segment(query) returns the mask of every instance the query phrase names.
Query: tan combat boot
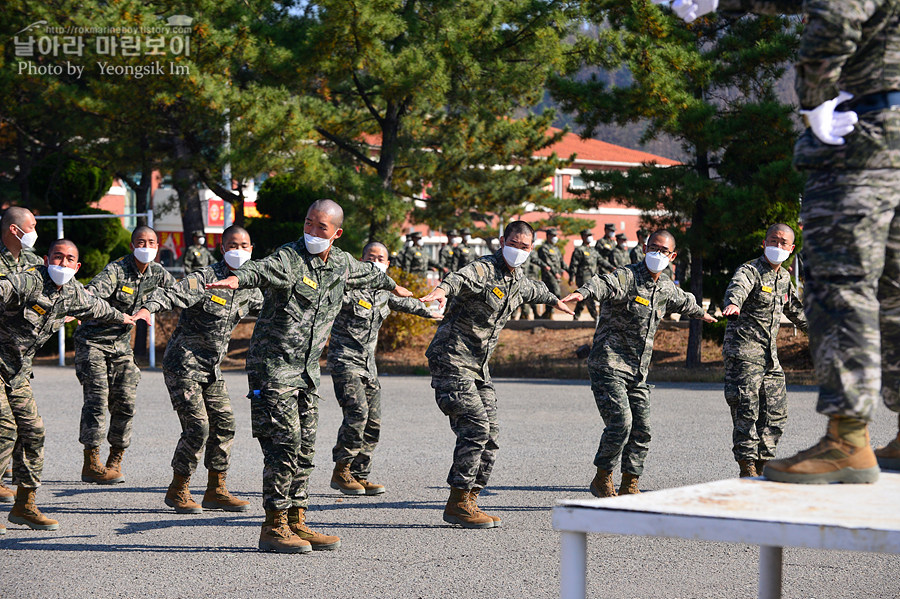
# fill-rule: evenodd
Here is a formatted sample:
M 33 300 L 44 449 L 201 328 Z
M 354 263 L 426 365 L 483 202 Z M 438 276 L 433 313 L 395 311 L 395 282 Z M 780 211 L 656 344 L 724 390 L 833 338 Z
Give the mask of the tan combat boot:
M 356 478 L 357 483 L 363 487 L 366 495 L 377 495 L 382 494 L 386 491 L 384 485 L 373 483 L 363 478 Z
M 366 494 L 366 490 L 353 476 L 350 472 L 350 461 L 341 461 L 335 463 L 330 486 L 333 489 L 338 490 L 343 494 L 356 496 Z
M 638 486 L 639 477 L 630 473 L 624 472 L 622 474 L 622 479 L 618 493 L 620 495 L 637 494 L 641 493 Z
M 164 500 L 166 505 L 174 508 L 176 513 L 183 514 L 187 514 L 202 513 L 202 507 L 193 500 L 190 493 L 189 486 L 190 477 L 185 477 L 178 474 L 173 474 L 173 479 L 168 489 Z
M 122 473 L 122 464 L 125 448 L 111 447 L 110 452 L 105 465 L 108 475 L 112 477 L 108 484 L 122 483 L 125 479 Z
M 897 437 L 885 446 L 875 450 L 875 454 L 879 467 L 886 470 L 900 470 L 900 415 L 898 415 L 898 433 Z
M 807 484 L 816 484 L 837 482 L 846 483 L 875 483 L 880 473 L 874 453 L 871 449 L 866 421 L 846 416 L 832 415 L 829 419 L 827 434 L 815 445 L 790 458 L 770 461 L 765 467 L 764 476 L 769 479 L 780 482 Z
M 479 510 L 472 499 L 469 490 L 461 489 L 451 487 L 451 492 L 443 513 L 443 520 L 448 523 L 453 524 L 458 524 L 465 528 L 480 529 L 494 527 L 494 522 L 492 518 Z
M 7 487 L 0 481 L 0 503 L 14 503 L 15 493 L 11 489 Z
M 472 503 L 478 511 L 484 514 L 493 520 L 493 527 L 502 527 L 502 522 L 500 517 L 483 512 L 477 504 L 477 500 L 478 496 L 483 489 L 479 487 L 473 487 L 469 492 Z
M 756 460 L 738 460 L 737 463 L 739 467 L 739 478 L 752 477 L 756 477 L 760 474 L 756 467 Z
M 287 510 L 266 510 L 266 518 L 262 526 L 258 544 L 259 550 L 280 553 L 307 553 L 312 551 L 311 544 L 296 535 L 287 524 Z
M 287 510 L 287 519 L 290 529 L 293 533 L 309 543 L 314 551 L 325 550 L 335 550 L 339 548 L 341 544 L 340 538 L 332 535 L 326 535 L 312 531 L 305 523 L 305 518 L 306 508 L 292 507 Z
M 590 484 L 590 492 L 596 497 L 601 498 L 617 496 L 612 477 L 612 472 L 598 468 L 597 473 Z
M 100 484 L 113 484 L 120 481 L 115 480 L 118 478 L 116 474 L 106 469 L 100 460 L 100 452 L 99 447 L 84 447 L 84 461 L 81 476 L 81 480 L 84 482 Z
M 45 517 L 35 505 L 34 500 L 36 489 L 18 486 L 14 505 L 8 516 L 8 520 L 13 523 L 25 525 L 35 530 L 46 530 L 50 531 L 59 529 L 58 521 Z
M 210 470 L 208 473 L 208 485 L 201 503 L 203 508 L 236 512 L 242 512 L 249 510 L 249 501 L 239 499 L 230 494 L 225 485 L 226 473 L 223 471 L 216 471 Z

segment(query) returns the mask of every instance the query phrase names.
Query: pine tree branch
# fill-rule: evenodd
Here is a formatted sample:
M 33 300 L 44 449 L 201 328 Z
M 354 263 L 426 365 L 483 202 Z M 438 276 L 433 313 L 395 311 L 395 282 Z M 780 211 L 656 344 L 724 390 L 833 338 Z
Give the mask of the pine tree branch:
M 316 127 L 315 130 L 321 135 L 368 166 L 377 170 L 378 163 L 374 161 L 361 152 L 351 144 L 338 136 L 333 134 L 321 127 Z

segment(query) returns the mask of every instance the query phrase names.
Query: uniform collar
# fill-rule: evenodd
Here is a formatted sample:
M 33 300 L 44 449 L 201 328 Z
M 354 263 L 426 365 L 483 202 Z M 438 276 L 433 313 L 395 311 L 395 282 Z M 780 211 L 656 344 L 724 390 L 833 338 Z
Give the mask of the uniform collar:
M 304 256 L 309 266 L 316 270 L 324 269 L 327 270 L 334 270 L 337 268 L 336 264 L 339 256 L 342 252 L 332 244 L 329 255 L 329 259 L 327 262 L 322 260 L 318 254 L 312 254 L 306 249 L 305 240 L 302 238 L 296 242 L 302 256 Z
M 502 248 L 490 256 L 494 264 L 497 274 L 504 278 L 508 276 L 514 281 L 516 281 L 524 275 L 521 266 L 516 268 L 511 271 L 509 269 L 505 259 L 503 258 Z
M 766 258 L 765 255 L 761 255 L 756 261 L 762 274 L 775 270 Z

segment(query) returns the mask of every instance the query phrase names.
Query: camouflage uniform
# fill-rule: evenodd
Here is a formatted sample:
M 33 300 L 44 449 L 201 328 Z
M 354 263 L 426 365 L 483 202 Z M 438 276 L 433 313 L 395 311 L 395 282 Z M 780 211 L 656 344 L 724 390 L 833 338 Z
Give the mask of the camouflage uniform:
M 129 447 L 135 409 L 137 387 L 140 380 L 140 371 L 135 364 L 131 342 L 132 327 L 89 320 L 81 323 L 74 333 L 76 374 L 83 387 L 84 402 L 81 417 L 79 442 L 87 447 L 98 447 L 102 443 L 107 409 L 110 414 L 110 424 L 107 438 L 111 446 L 123 449 Z M 171 287 L 176 279 L 158 263 L 150 262 L 143 274 L 138 271 L 134 255 L 130 254 L 107 265 L 85 288 L 95 296 L 105 300 L 118 310 L 128 314 L 135 313 L 158 287 Z
M 9 448 L 0 452 L 0 474 L 6 471 L 16 440 L 16 422 L 10 404 L 11 400 L 18 403 L 26 402 L 28 397 L 15 397 L 10 400 L 5 397 L 0 397 L 0 448 Z M 0 282 L 8 275 L 26 271 L 42 265 L 44 261 L 32 251 L 23 247 L 20 251 L 18 260 L 14 258 L 8 248 L 0 241 Z M 8 394 L 16 390 L 6 389 Z M 30 397 L 30 385 L 27 389 Z
M 189 274 L 211 265 L 216 262 L 215 258 L 208 248 L 203 245 L 192 245 L 186 248 L 182 261 L 185 270 L 185 274 Z
M 837 110 L 855 110 L 860 118 L 853 132 L 845 136 L 846 144 L 837 146 L 820 142 L 808 128 L 795 145 L 794 164 L 808 173 L 801 214 L 804 225 L 805 306 L 811 331 L 810 343 L 820 388 L 817 410 L 824 414 L 844 415 L 868 420 L 872 418 L 879 394 L 891 410 L 900 411 L 900 196 L 900 48 L 900 0 L 865 0 L 788 2 L 723 0 L 721 8 L 774 12 L 805 12 L 806 20 L 797 62 L 796 87 L 802 109 L 812 109 L 846 91 L 855 97 Z
M 612 258 L 611 262 L 616 268 L 632 264 L 628 249 L 617 246 L 612 251 Z
M 359 262 L 337 247 L 331 247 L 327 263 L 307 251 L 303 239 L 283 246 L 266 258 L 248 262 L 235 273 L 242 288 L 257 287 L 265 289 L 265 299 L 250 344 L 247 361 L 253 436 L 259 440 L 264 458 L 263 485 L 263 505 L 266 510 L 285 510 L 291 507 L 308 508 L 308 481 L 312 469 L 318 418 L 319 359 L 342 303 L 345 289 L 370 288 L 392 290 L 397 284 L 371 264 Z
M 525 262 L 520 267 L 525 276 L 534 281 L 541 281 L 541 272 L 536 260 L 536 257 L 532 251 Z M 515 318 L 530 319 L 537 316 L 536 307 L 529 303 L 523 302 L 518 310 L 514 313 L 519 315 Z
M 569 280 L 574 282 L 579 286 L 584 285 L 594 274 L 603 274 L 613 271 L 614 267 L 604 259 L 596 248 L 583 243 L 574 249 L 568 269 Z M 576 318 L 579 317 L 585 306 L 592 317 L 597 320 L 597 312 L 596 303 L 592 300 L 584 300 L 577 303 L 574 310 Z
M 645 256 L 642 245 L 639 243 L 631 249 L 629 253 L 630 264 L 637 264 L 643 261 Z
M 478 256 L 473 246 L 471 246 L 465 243 L 459 243 L 455 250 L 456 259 L 455 266 L 452 270 L 457 271 L 478 258 Z
M 656 329 L 666 313 L 677 312 L 692 318 L 702 318 L 703 311 L 692 295 L 684 292 L 662 276 L 655 282 L 645 263 L 623 267 L 603 276 L 596 275 L 576 291 L 586 298 L 596 299 L 601 305 L 600 318 L 587 363 L 594 397 L 605 426 L 594 461 L 596 468 L 613 471 L 621 455 L 622 471 L 637 476 L 641 475 L 650 440 L 649 412 L 650 386 L 646 381 Z
M 737 269 L 725 293 L 724 306 L 732 304 L 740 309 L 740 316 L 727 323 L 723 348 L 725 368 L 725 397 L 731 412 L 733 423 L 733 453 L 736 461 L 769 460 L 775 458 L 775 450 L 787 418 L 787 398 L 784 373 L 778 360 L 776 343 L 782 312 L 802 330 L 807 331 L 806 321 L 801 304 L 786 268 L 773 269 L 765 257 L 761 256 Z
M 455 270 L 456 262 L 456 249 L 452 245 L 448 243 L 441 248 L 438 261 L 442 275 L 444 275 Z
M 44 427 L 35 402 L 30 384 L 33 357 L 38 349 L 63 326 L 65 317 L 90 318 L 120 323 L 124 322 L 124 315 L 104 301 L 87 293 L 79 282 L 72 280 L 59 289 L 48 276 L 46 267 L 41 266 L 31 271 L 9 275 L 0 279 L 0 377 L 0 395 L 9 404 L 14 416 L 17 436 L 4 429 L 0 432 L 0 456 L 4 460 L 13 453 L 14 482 L 23 487 L 34 488 L 39 486 L 43 463 Z M 14 451 L 10 439 L 15 439 Z
M 486 486 L 494 463 L 499 429 L 495 394 L 488 367 L 489 360 L 497 344 L 499 334 L 513 313 L 523 302 L 555 304 L 558 300 L 542 283 L 530 280 L 519 267 L 511 273 L 500 252 L 483 257 L 446 278 L 440 285 L 450 298 L 443 320 L 426 352 L 438 406 L 450 420 L 450 425 L 457 438 L 453 461 L 447 480 L 451 487 L 467 490 Z
M 556 296 L 560 296 L 560 284 L 557 275 L 561 275 L 565 270 L 565 265 L 563 261 L 562 252 L 559 248 L 548 240 L 537 249 L 536 263 L 541 272 L 541 279 L 551 293 Z M 552 306 L 547 306 L 543 316 L 545 318 L 550 318 L 552 314 L 553 310 Z
M 595 247 L 606 261 L 612 264 L 613 260 L 612 254 L 617 245 L 615 239 L 607 236 L 604 236 L 595 243 Z
M 404 312 L 430 318 L 431 313 L 425 304 L 414 298 L 400 298 L 387 291 L 363 289 L 349 290 L 344 295 L 341 310 L 336 319 L 331 334 L 327 360 L 337 400 L 343 412 L 343 420 L 338 432 L 336 444 L 333 449 L 333 461 L 338 462 L 350 462 L 350 472 L 356 479 L 369 479 L 372 455 L 379 438 L 381 425 L 381 389 L 377 376 L 375 352 L 380 327 L 392 310 Z
M 229 277 L 233 273 L 223 261 L 189 275 L 169 289 L 157 289 L 143 307 L 152 312 L 183 308 L 178 323 L 167 345 L 162 364 L 165 382 L 173 405 L 182 425 L 182 432 L 172 459 L 173 472 L 189 478 L 194 472 L 205 446 L 205 468 L 218 472 L 227 471 L 235 432 L 235 420 L 229 396 L 220 368 L 227 351 L 232 332 L 243 317 L 260 309 L 264 298 L 258 289 L 223 289 L 207 290 L 205 284 Z
M 405 249 L 399 265 L 401 269 L 421 277 L 426 277 L 428 270 L 433 268 L 441 270 L 440 264 L 432 259 L 427 251 L 422 247 L 415 245 Z

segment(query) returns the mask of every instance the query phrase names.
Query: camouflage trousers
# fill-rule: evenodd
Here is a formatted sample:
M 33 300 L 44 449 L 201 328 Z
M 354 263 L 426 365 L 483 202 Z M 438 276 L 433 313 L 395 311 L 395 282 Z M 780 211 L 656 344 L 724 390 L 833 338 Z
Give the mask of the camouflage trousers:
M 34 399 L 30 382 L 26 382 L 16 388 L 12 388 L 0 381 L 0 413 L 4 414 L 0 422 L 0 466 L 4 471 L 11 459 L 13 470 L 13 483 L 23 487 L 32 488 L 39 487 L 43 468 L 44 452 L 45 428 Z
M 597 302 L 593 299 L 587 299 L 576 303 L 574 310 L 576 320 L 580 316 L 586 306 L 589 313 L 596 322 L 598 315 Z M 579 288 L 585 284 L 589 279 L 583 279 L 579 278 L 576 280 L 577 288 Z
M 101 445 L 106 427 L 106 412 L 109 411 L 110 421 L 107 437 L 109 444 L 114 447 L 127 448 L 130 443 L 136 404 L 137 387 L 141 377 L 140 371 L 136 365 L 132 354 L 109 354 L 87 344 L 75 342 L 75 358 L 76 374 L 83 388 L 84 403 L 81 416 L 79 442 L 87 447 L 97 447 Z
M 731 413 L 733 424 L 733 454 L 736 461 L 770 460 L 774 458 L 777 444 L 782 435 L 787 418 L 787 397 L 784 373 L 780 366 L 774 367 L 726 356 L 724 394 Z
M 471 379 L 433 377 L 432 382 L 438 407 L 449 418 L 451 429 L 457 437 L 452 464 L 446 481 L 451 487 L 468 490 L 474 487 L 483 488 L 487 485 L 496 457 L 498 447 L 499 426 L 495 392 L 492 384 Z
M 805 287 L 804 304 L 809 325 L 810 345 L 820 387 L 817 409 L 822 414 L 839 414 L 871 420 L 880 395 L 891 409 L 900 410 L 900 169 L 875 169 L 860 171 L 813 171 L 809 173 L 801 213 L 804 226 Z
M 259 440 L 264 459 L 263 482 L 263 505 L 265 510 L 283 510 L 293 507 L 307 508 L 309 503 L 308 488 L 310 475 L 312 471 L 318 420 L 318 396 L 315 389 L 305 389 L 273 383 L 261 383 L 250 377 L 251 420 L 253 436 Z
M 636 476 L 641 475 L 651 439 L 650 432 L 650 394 L 651 386 L 644 382 L 631 380 L 613 371 L 594 369 L 589 366 L 591 388 L 599 411 L 605 425 L 593 464 L 598 468 L 611 471 L 615 470 L 621 456 L 621 470 Z
M 208 470 L 220 472 L 227 471 L 234 439 L 236 427 L 235 419 L 227 389 L 224 380 L 216 380 L 208 383 L 195 380 L 164 370 L 164 378 L 173 407 L 181 421 L 182 432 L 176 447 L 171 463 L 174 474 L 190 477 L 196 470 L 201 454 L 205 447 L 205 456 L 204 465 Z
M 543 270 L 541 279 L 545 284 L 550 292 L 559 297 L 561 293 L 560 281 L 556 277 L 556 276 Z M 554 309 L 553 305 L 547 304 L 541 318 L 550 318 Z
M 343 420 L 338 432 L 336 444 L 333 449 L 333 461 L 338 462 L 350 461 L 350 473 L 358 479 L 367 479 L 372 470 L 372 455 L 380 437 L 381 423 L 381 387 L 375 373 L 360 369 L 355 369 L 332 373 L 332 379 L 337 400 L 342 410 Z

